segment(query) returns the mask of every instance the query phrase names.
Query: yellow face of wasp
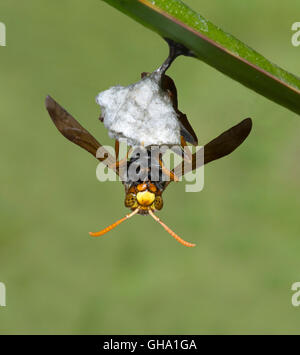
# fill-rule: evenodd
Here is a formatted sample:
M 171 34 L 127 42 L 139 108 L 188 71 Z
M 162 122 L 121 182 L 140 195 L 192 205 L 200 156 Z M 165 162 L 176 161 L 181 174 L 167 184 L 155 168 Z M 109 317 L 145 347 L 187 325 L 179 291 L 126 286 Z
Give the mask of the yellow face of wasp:
M 136 186 L 133 186 L 129 189 L 125 199 L 125 206 L 132 209 L 140 208 L 141 210 L 145 212 L 149 209 L 154 210 L 160 210 L 163 206 L 163 201 L 161 196 L 161 192 L 158 191 L 155 185 L 150 182 L 148 183 L 142 183 Z
M 146 190 L 147 191 L 138 192 L 136 196 L 138 204 L 141 206 L 149 206 L 154 202 L 155 198 L 155 194 L 151 192 Z

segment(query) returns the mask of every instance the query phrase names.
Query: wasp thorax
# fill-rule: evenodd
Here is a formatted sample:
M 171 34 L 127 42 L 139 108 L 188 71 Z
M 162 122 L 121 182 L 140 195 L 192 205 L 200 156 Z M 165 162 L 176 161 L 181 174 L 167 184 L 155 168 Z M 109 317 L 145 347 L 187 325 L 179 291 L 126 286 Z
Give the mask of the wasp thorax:
M 108 130 L 111 137 L 120 141 L 126 141 L 130 146 L 143 145 L 146 147 L 152 145 L 173 145 L 180 144 L 180 125 L 170 97 L 167 92 L 161 88 L 161 74 L 158 70 L 151 74 L 143 77 L 140 81 L 127 87 L 119 86 L 115 86 L 99 94 L 95 101 L 100 105 L 104 124 Z

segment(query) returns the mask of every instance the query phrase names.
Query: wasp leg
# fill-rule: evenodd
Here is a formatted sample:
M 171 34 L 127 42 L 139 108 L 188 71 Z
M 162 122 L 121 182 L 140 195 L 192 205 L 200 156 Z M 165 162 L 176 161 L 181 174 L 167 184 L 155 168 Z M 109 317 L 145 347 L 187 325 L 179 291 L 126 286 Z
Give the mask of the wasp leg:
M 169 177 L 170 181 L 173 181 L 178 182 L 179 180 L 179 178 L 171 171 L 165 167 L 161 159 L 158 160 L 163 173 L 167 176 Z
M 191 163 L 193 158 L 193 155 L 188 147 L 188 146 L 183 136 L 179 136 L 181 137 L 181 142 L 180 146 L 176 146 L 174 149 L 172 146 L 171 150 L 178 155 L 182 157 L 182 159 L 187 161 L 187 162 Z M 176 149 L 177 148 L 179 149 Z
M 118 161 L 119 153 L 119 141 L 117 140 L 115 140 L 115 153 L 116 161 Z
M 115 163 L 110 166 L 110 168 L 116 168 L 118 170 L 124 166 L 124 165 L 128 163 L 127 162 L 128 158 L 132 151 L 132 148 L 130 148 L 127 152 L 126 157 L 125 157 L 121 160 L 117 160 Z

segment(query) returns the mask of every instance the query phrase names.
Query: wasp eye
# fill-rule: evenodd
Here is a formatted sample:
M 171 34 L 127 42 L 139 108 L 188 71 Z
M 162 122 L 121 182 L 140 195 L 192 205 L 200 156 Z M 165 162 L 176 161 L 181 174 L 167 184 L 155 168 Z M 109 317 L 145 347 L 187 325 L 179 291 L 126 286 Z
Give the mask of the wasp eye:
M 161 196 L 156 196 L 155 200 L 154 201 L 154 206 L 156 210 L 161 210 L 163 206 L 163 200 Z
M 126 195 L 125 200 L 125 206 L 129 208 L 132 208 L 137 207 L 137 199 L 135 194 L 131 193 L 130 193 Z

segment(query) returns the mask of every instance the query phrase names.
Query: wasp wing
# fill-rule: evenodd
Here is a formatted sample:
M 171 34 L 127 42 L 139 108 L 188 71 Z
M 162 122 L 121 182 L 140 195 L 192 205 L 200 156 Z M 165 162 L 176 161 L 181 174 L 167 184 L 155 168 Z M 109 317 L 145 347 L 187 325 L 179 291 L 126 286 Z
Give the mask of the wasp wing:
M 197 136 L 187 118 L 187 116 L 178 109 L 178 99 L 176 86 L 174 82 L 170 76 L 164 75 L 162 78 L 162 87 L 164 91 L 168 92 L 169 95 L 172 101 L 175 112 L 176 111 L 178 119 L 180 123 L 180 133 L 186 141 L 194 145 L 198 145 L 198 140 Z
M 252 121 L 249 117 L 235 126 L 223 133 L 219 136 L 204 146 L 204 165 L 210 162 L 218 159 L 230 154 L 243 143 L 250 133 L 252 128 Z
M 81 126 L 77 120 L 73 117 L 52 98 L 48 95 L 45 101 L 45 105 L 52 120 L 55 125 L 62 135 L 72 142 L 76 144 L 90 153 L 100 161 L 115 171 L 114 167 L 115 159 L 108 151 L 104 149 L 101 145 L 86 129 Z M 98 151 L 101 146 L 101 152 Z
M 172 102 L 173 107 L 177 115 L 180 125 L 180 133 L 186 141 L 194 145 L 198 145 L 198 140 L 197 136 L 187 118 L 187 116 L 178 109 L 178 98 L 176 86 L 172 78 L 166 75 L 163 75 L 161 85 L 163 90 L 168 93 L 169 96 Z M 148 75 L 150 74 L 146 72 L 142 72 L 141 77 L 143 78 Z
M 252 126 L 252 120 L 249 118 L 245 119 L 235 126 L 226 131 L 216 138 L 207 144 L 192 155 L 192 162 L 184 165 L 183 162 L 176 166 L 172 171 L 176 177 L 180 177 L 187 173 L 196 169 L 203 165 L 223 157 L 230 154 L 241 145 L 251 132 Z M 204 153 L 204 159 L 202 158 Z

